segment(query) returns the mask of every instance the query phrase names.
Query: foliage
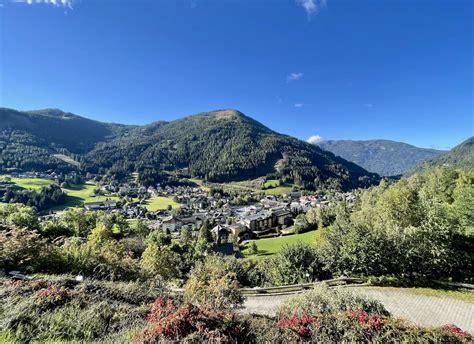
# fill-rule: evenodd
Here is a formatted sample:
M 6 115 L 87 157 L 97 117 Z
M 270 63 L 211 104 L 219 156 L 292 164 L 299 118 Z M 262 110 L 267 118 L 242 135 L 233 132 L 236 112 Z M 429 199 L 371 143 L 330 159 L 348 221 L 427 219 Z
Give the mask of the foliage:
M 152 242 L 147 247 L 143 253 L 140 264 L 142 271 L 146 276 L 153 277 L 159 276 L 165 280 L 168 280 L 181 277 L 179 268 L 180 262 L 180 256 L 171 250 L 168 246 L 162 245 Z
M 324 233 L 319 252 L 328 269 L 336 274 L 347 275 L 381 275 L 410 276 L 418 278 L 435 278 L 452 276 L 471 269 L 472 255 L 472 242 L 465 235 L 464 225 L 470 223 L 471 217 L 467 210 L 471 207 L 470 202 L 474 187 L 472 172 L 462 172 L 443 168 L 420 174 L 415 174 L 392 185 L 383 184 L 361 193 L 360 199 L 351 214 L 342 208 L 337 210 L 335 224 Z
M 22 229 L 18 229 L 14 228 L 6 231 L 0 231 L 0 266 L 5 269 L 10 270 L 18 270 L 26 272 L 47 271 L 51 272 L 60 271 L 63 265 L 57 249 L 40 236 L 39 232 Z
M 298 242 L 292 245 L 285 245 L 282 249 L 269 263 L 265 273 L 266 283 L 273 285 L 284 285 L 300 283 L 307 283 L 312 281 L 326 279 L 331 276 L 329 272 L 325 270 L 323 265 L 314 247 L 301 242 Z
M 38 211 L 45 210 L 64 203 L 66 198 L 66 195 L 58 185 L 54 184 L 50 186 L 44 187 L 39 191 L 31 190 L 25 190 L 13 188 L 8 188 L 3 197 L 3 202 L 8 203 L 21 203 L 33 207 L 35 207 Z
M 194 303 L 200 306 L 220 310 L 238 308 L 243 302 L 243 298 L 239 290 L 239 283 L 237 273 L 228 268 L 232 262 L 215 255 L 205 257 L 204 261 L 197 263 L 184 287 L 184 298 L 187 302 Z
M 294 315 L 302 316 L 304 315 L 317 316 L 323 314 L 339 313 L 356 309 L 360 309 L 370 314 L 390 315 L 382 304 L 378 302 L 359 295 L 354 294 L 346 289 L 330 289 L 325 283 L 317 286 L 310 291 L 299 296 L 293 297 L 280 306 L 279 311 L 280 317 L 288 317 Z
M 196 306 L 191 304 L 185 304 L 178 308 L 173 304 L 172 300 L 168 299 L 158 298 L 153 305 L 147 319 L 150 325 L 141 332 L 134 340 L 135 343 L 147 343 L 162 342 L 163 340 L 176 341 L 195 341 L 204 342 L 208 341 L 223 342 L 230 342 L 237 339 L 241 332 L 241 326 L 235 314 Z
M 30 207 L 20 204 L 4 204 L 0 203 L 0 230 L 9 228 L 14 227 L 21 228 L 34 229 L 38 229 L 39 225 L 38 218 L 36 211 Z

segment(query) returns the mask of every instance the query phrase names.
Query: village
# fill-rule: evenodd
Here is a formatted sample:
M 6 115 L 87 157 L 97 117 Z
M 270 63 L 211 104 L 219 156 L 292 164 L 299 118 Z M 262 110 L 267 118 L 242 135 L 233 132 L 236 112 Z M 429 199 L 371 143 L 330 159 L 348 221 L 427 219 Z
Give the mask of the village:
M 179 238 L 183 230 L 187 229 L 192 236 L 196 236 L 200 228 L 204 225 L 210 230 L 216 244 L 240 243 L 248 240 L 277 237 L 294 234 L 294 226 L 298 223 L 297 216 L 306 213 L 312 208 L 328 206 L 332 201 L 343 199 L 351 203 L 355 200 L 354 194 L 337 192 L 325 194 L 308 192 L 295 189 L 279 194 L 266 194 L 260 190 L 231 193 L 220 189 L 191 185 L 166 186 L 160 185 L 145 187 L 138 184 L 131 177 L 123 181 L 103 181 L 102 176 L 91 174 L 80 176 L 75 171 L 65 175 L 52 172 L 23 172 L 21 173 L 12 173 L 11 177 L 22 180 L 47 180 L 58 183 L 66 181 L 89 180 L 88 184 L 94 187 L 90 199 L 98 199 L 98 201 L 84 202 L 81 206 L 86 210 L 120 214 L 130 221 L 145 220 L 151 230 L 160 229 L 175 238 Z M 167 206 L 152 210 L 146 207 L 149 201 L 157 198 L 171 201 L 175 205 L 168 204 Z M 41 215 L 46 219 L 55 215 L 50 212 Z M 5 187 L 11 187 L 14 183 L 8 181 L 3 183 Z M 247 198 L 245 202 L 241 201 L 242 197 Z
M 140 196 L 141 201 L 131 202 L 123 204 L 118 200 L 111 199 L 103 201 L 84 204 L 85 209 L 93 211 L 102 211 L 114 213 L 121 213 L 130 219 L 142 219 L 148 221 L 150 229 L 159 229 L 176 238 L 180 237 L 182 231 L 186 229 L 193 235 L 197 235 L 200 228 L 205 225 L 210 229 L 216 244 L 223 244 L 233 242 L 239 243 L 251 239 L 269 238 L 284 235 L 293 234 L 293 227 L 297 222 L 297 215 L 305 213 L 312 208 L 327 206 L 330 202 L 329 197 L 313 194 L 306 194 L 300 191 L 292 191 L 278 195 L 269 195 L 253 193 L 251 198 L 256 200 L 245 205 L 235 204 L 235 195 L 230 195 L 220 190 L 206 190 L 199 187 L 185 186 L 160 186 L 144 188 L 130 183 L 118 187 L 119 193 L 131 196 Z M 148 212 L 143 205 L 150 197 L 159 197 L 172 199 L 180 206 Z M 345 194 L 339 193 L 331 197 L 343 198 L 349 201 L 354 199 L 354 195 L 350 193 Z M 117 186 L 106 185 L 101 188 L 102 192 L 117 190 Z

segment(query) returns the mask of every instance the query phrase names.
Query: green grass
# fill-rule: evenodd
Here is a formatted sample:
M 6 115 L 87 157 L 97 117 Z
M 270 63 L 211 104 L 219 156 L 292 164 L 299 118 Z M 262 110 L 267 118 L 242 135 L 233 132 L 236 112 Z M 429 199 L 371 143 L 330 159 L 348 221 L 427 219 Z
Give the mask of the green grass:
M 453 289 L 445 288 L 440 288 L 418 287 L 407 288 L 395 287 L 384 287 L 384 289 L 392 290 L 398 292 L 404 292 L 413 294 L 430 296 L 447 297 L 464 301 L 470 303 L 474 303 L 474 291 L 468 289 L 460 288 L 451 288 Z
M 86 203 L 104 201 L 108 199 L 114 200 L 118 200 L 120 197 L 112 196 L 93 196 L 93 193 L 95 186 L 93 183 L 88 182 L 84 184 L 73 185 L 69 188 L 63 188 L 63 190 L 67 195 L 65 204 L 53 208 L 50 210 L 57 211 L 61 211 L 71 207 L 82 207 Z
M 32 178 L 11 178 L 11 181 L 15 183 L 18 186 L 27 189 L 39 190 L 44 187 L 47 186 L 54 184 L 53 180 L 46 179 Z
M 67 156 L 62 154 L 54 154 L 54 157 L 72 165 L 79 167 L 80 165 L 81 164 L 77 161 L 76 161 L 70 157 Z
M 248 249 L 250 246 L 251 240 L 246 244 L 246 248 L 242 250 L 242 254 L 247 258 L 258 259 L 263 259 L 271 256 L 277 253 L 281 250 L 284 245 L 289 245 L 297 243 L 299 241 L 310 244 L 316 244 L 320 237 L 322 232 L 321 230 L 314 230 L 301 234 L 297 234 L 274 238 L 262 239 L 257 240 L 253 240 L 256 244 L 259 251 L 257 255 L 252 255 L 248 253 Z
M 280 184 L 279 180 L 273 179 L 269 179 L 271 180 L 267 180 L 263 185 L 263 188 L 267 189 L 268 188 L 275 188 L 279 186 L 280 186 Z
M 288 193 L 292 191 L 292 186 L 278 186 L 278 187 L 270 189 L 265 190 L 265 194 L 272 195 L 280 195 L 286 193 Z
M 147 202 L 145 206 L 146 207 L 148 211 L 152 211 L 163 210 L 167 209 L 168 205 L 171 205 L 173 209 L 179 208 L 180 205 L 174 201 L 170 198 L 166 197 L 161 197 L 157 196 L 159 197 L 152 197 L 151 199 L 147 200 Z

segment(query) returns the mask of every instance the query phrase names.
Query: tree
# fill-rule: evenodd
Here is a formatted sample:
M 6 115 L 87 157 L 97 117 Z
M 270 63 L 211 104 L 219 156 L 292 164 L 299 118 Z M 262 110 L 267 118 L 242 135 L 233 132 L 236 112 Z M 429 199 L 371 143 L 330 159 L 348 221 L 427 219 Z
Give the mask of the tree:
M 180 239 L 184 244 L 188 244 L 192 241 L 192 237 L 190 229 L 186 226 L 182 228 L 180 234 Z
M 31 208 L 21 204 L 4 204 L 0 203 L 0 229 L 5 229 L 13 227 L 22 228 L 26 228 L 32 230 L 38 229 L 39 226 L 38 217 L 35 211 Z
M 249 252 L 251 255 L 255 255 L 259 253 L 258 248 L 255 242 L 256 241 L 252 241 L 249 248 Z
M 167 246 L 161 246 L 154 242 L 151 242 L 143 252 L 140 264 L 142 271 L 146 276 L 151 277 L 160 276 L 165 280 L 169 280 L 173 278 L 180 278 L 180 273 L 178 267 L 180 263 L 180 257 Z
M 215 255 L 210 255 L 205 258 L 205 260 L 197 263 L 184 287 L 184 298 L 187 302 L 194 303 L 200 306 L 218 310 L 233 309 L 241 306 L 244 300 L 242 295 L 239 290 L 239 284 L 237 274 L 231 270 L 226 266 L 225 259 Z

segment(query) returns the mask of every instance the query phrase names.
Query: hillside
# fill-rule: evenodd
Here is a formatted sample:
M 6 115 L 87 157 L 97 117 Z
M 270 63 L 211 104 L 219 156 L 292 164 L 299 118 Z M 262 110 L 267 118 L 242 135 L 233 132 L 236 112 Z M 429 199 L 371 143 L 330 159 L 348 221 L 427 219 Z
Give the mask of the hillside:
M 39 170 L 51 168 L 60 169 L 69 169 L 75 166 L 55 157 L 58 153 L 70 156 L 83 154 L 89 151 L 99 142 L 107 140 L 128 131 L 131 127 L 122 125 L 103 123 L 82 117 L 56 109 L 49 109 L 25 112 L 0 107 L 0 148 L 3 152 L 0 156 L 0 168 L 38 169 Z
M 76 168 L 71 163 L 57 158 L 59 153 L 73 158 L 81 163 L 80 167 L 83 171 L 98 172 L 109 171 L 119 177 L 132 172 L 139 172 L 139 179 L 145 185 L 160 182 L 169 182 L 177 173 L 216 182 L 234 181 L 269 175 L 273 177 L 293 181 L 299 185 L 312 188 L 316 183 L 336 185 L 349 188 L 370 184 L 379 178 L 375 174 L 369 173 L 362 168 L 306 142 L 273 131 L 258 122 L 236 110 L 222 110 L 202 113 L 169 122 L 159 121 L 143 126 L 126 126 L 98 122 L 58 110 L 47 110 L 24 112 L 7 109 L 0 109 L 0 144 L 3 149 L 0 161 L 0 168 L 43 169 L 51 168 L 60 169 Z
M 364 141 L 346 140 L 328 140 L 319 142 L 318 145 L 323 149 L 331 152 L 338 156 L 355 163 L 361 166 L 367 170 L 385 176 L 393 176 L 403 174 L 423 162 L 431 159 L 444 153 L 444 151 L 416 147 L 405 143 L 387 140 L 368 140 Z
M 376 179 L 375 175 L 369 173 L 355 164 L 346 161 L 305 142 L 277 133 L 238 111 L 232 110 L 222 110 L 202 113 L 170 122 L 158 122 L 134 129 L 127 137 L 118 138 L 110 142 L 99 145 L 84 158 L 84 166 L 92 170 L 103 167 L 119 170 L 126 169 L 140 172 L 142 182 L 147 183 L 159 182 L 167 179 L 166 171 L 182 170 L 192 176 L 218 182 L 245 179 L 274 174 L 280 177 L 294 180 L 298 183 L 310 187 L 314 186 L 315 179 L 326 182 L 329 178 L 347 188 L 363 185 Z
M 471 137 L 466 140 L 452 149 L 448 152 L 428 161 L 420 167 L 432 166 L 436 167 L 443 166 L 448 166 L 457 168 L 465 170 L 474 170 L 474 137 Z

